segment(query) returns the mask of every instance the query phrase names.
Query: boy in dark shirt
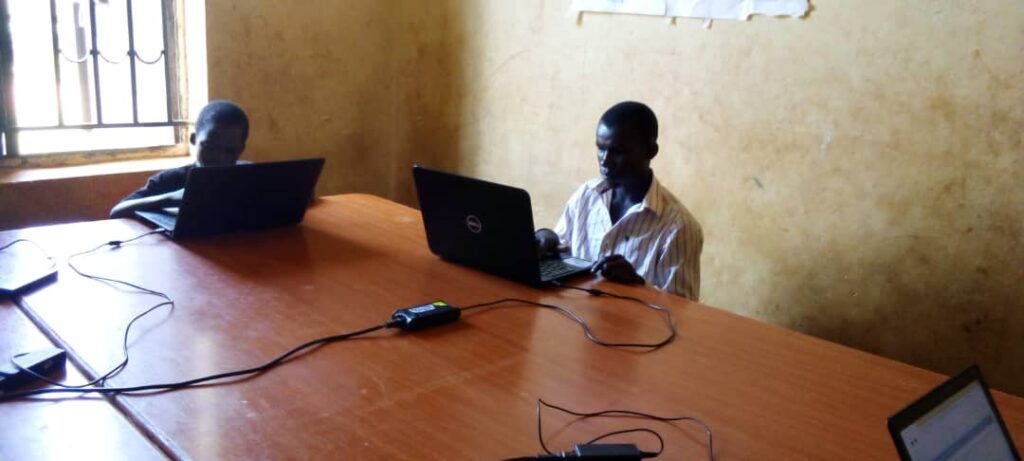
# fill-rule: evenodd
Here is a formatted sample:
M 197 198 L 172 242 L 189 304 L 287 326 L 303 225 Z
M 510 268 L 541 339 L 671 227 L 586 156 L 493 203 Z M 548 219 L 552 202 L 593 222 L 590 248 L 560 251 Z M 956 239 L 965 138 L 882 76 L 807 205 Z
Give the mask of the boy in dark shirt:
M 233 103 L 225 100 L 215 100 L 206 105 L 198 115 L 194 132 L 190 137 L 190 149 L 196 160 L 194 164 L 166 170 L 151 177 L 143 187 L 128 195 L 112 208 L 110 218 L 121 218 L 132 217 L 135 211 L 150 210 L 180 206 L 188 173 L 193 167 L 231 165 L 239 163 L 239 158 L 244 151 L 249 129 L 248 118 L 242 109 Z

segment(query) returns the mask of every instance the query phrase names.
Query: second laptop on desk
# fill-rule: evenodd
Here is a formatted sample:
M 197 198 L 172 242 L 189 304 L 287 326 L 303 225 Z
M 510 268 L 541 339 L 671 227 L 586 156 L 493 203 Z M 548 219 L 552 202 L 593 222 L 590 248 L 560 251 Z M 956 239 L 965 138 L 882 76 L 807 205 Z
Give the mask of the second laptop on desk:
M 189 172 L 181 205 L 177 210 L 137 211 L 139 217 L 169 231 L 172 238 L 181 239 L 245 230 L 257 229 L 288 225 L 300 222 L 313 195 L 315 186 L 324 163 L 324 158 L 192 168 Z
M 429 247 L 432 252 L 444 259 L 527 284 L 541 286 L 553 281 L 589 271 L 592 263 L 578 258 L 566 257 L 539 258 L 537 249 L 530 197 L 526 190 L 435 170 L 416 165 L 412 168 Z

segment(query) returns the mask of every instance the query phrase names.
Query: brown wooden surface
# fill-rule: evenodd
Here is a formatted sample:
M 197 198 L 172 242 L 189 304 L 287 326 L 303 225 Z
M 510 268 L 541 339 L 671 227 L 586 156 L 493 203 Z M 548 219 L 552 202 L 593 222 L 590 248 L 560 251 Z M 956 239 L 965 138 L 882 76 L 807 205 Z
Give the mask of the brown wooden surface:
M 526 306 L 473 311 L 459 323 L 415 334 L 380 332 L 358 340 L 325 346 L 262 376 L 232 384 L 144 396 L 121 397 L 171 453 L 203 459 L 342 457 L 349 459 L 495 459 L 537 453 L 535 400 L 539 398 L 580 410 L 620 408 L 702 418 L 714 429 L 717 459 L 895 459 L 884 419 L 944 379 L 940 375 L 646 289 L 599 283 L 599 287 L 662 304 L 674 312 L 680 335 L 672 345 L 650 354 L 602 348 L 584 339 L 578 326 L 555 312 Z M 178 304 L 141 322 L 131 344 L 132 363 L 112 384 L 131 385 L 178 380 L 259 364 L 308 339 L 357 329 L 386 321 L 394 309 L 441 299 L 460 306 L 512 296 L 562 305 L 582 314 L 598 335 L 610 340 L 653 341 L 665 334 L 660 317 L 639 305 L 567 291 L 533 289 L 442 261 L 428 252 L 418 212 L 373 196 L 347 195 L 320 200 L 310 210 L 302 226 L 176 243 L 159 235 L 76 259 L 80 268 L 168 292 Z M 157 299 L 83 279 L 62 267 L 60 281 L 28 296 L 24 305 L 50 325 L 93 370 L 105 370 L 117 362 L 119 337 L 127 320 Z M 705 459 L 704 434 L 692 424 L 671 425 L 608 419 L 577 422 L 563 415 L 545 412 L 545 435 L 551 449 L 563 449 L 608 431 L 637 426 L 658 428 L 667 441 L 664 459 Z M 0 240 L 29 236 L 60 256 L 87 249 L 107 240 L 128 238 L 148 230 L 134 221 L 114 220 L 0 233 Z M 1016 441 L 1024 439 L 1024 399 L 996 392 L 996 400 Z M 633 439 L 649 450 L 655 443 L 642 435 Z
M 66 400 L 49 398 L 3 403 L 0 408 L 0 460 L 53 459 L 163 459 L 163 455 L 107 401 L 101 398 Z M 11 301 L 0 301 L 0 360 L 8 361 L 13 355 L 52 346 L 52 344 Z M 69 384 L 83 383 L 85 379 L 69 363 L 64 374 L 51 376 Z

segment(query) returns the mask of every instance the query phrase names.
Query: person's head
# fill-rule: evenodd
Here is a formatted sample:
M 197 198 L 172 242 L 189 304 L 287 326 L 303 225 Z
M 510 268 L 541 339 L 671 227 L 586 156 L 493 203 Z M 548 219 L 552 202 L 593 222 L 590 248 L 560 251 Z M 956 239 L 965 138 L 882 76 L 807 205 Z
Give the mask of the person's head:
M 244 111 L 234 103 L 224 100 L 215 100 L 206 105 L 200 112 L 196 120 L 195 131 L 190 137 L 190 143 L 198 165 L 203 166 L 218 166 L 235 164 L 244 151 L 248 135 L 249 125 L 248 119 Z
M 656 155 L 659 148 L 657 143 L 658 123 L 655 114 L 648 106 L 638 102 L 626 101 L 617 104 L 608 109 L 600 118 L 596 132 L 596 144 L 601 175 L 612 184 L 636 181 L 646 179 L 650 169 L 650 162 Z

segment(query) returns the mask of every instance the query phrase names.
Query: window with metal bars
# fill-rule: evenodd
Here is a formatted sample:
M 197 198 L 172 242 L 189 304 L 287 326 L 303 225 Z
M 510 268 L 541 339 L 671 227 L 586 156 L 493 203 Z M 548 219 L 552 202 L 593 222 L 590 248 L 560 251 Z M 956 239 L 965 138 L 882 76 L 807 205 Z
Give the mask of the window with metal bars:
M 2 155 L 7 158 L 64 152 L 111 151 L 175 145 L 186 139 L 185 101 L 184 57 L 179 44 L 181 32 L 181 0 L 0 0 L 0 129 L 3 139 Z

